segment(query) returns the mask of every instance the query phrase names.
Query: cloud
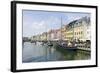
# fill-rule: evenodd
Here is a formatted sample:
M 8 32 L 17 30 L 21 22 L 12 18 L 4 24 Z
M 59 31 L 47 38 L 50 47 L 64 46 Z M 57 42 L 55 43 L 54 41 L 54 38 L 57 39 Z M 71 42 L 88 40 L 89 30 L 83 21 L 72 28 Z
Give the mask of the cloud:
M 34 33 L 34 35 L 44 33 L 42 32 L 47 32 L 52 29 L 55 29 L 60 28 L 61 25 L 58 24 L 62 21 L 59 21 L 59 18 L 52 16 L 49 17 L 49 18 L 41 20 L 42 21 L 34 21 L 30 27 L 32 28 L 28 30 L 32 30 Z
M 46 21 L 47 32 L 48 31 L 52 29 L 55 29 L 60 28 L 61 23 L 60 25 L 61 22 L 59 18 L 52 16 L 50 16 Z
M 33 31 L 33 35 L 41 34 L 42 32 L 46 32 L 46 25 L 45 21 L 41 20 L 43 21 L 34 21 L 30 27 L 32 28 L 28 30 L 33 30 L 31 31 L 32 33 Z M 29 33 L 30 33 L 30 32 L 29 32 Z
M 45 21 L 36 22 L 36 21 L 32 23 L 32 29 L 37 29 L 35 30 L 47 28 L 44 26 L 46 25 Z

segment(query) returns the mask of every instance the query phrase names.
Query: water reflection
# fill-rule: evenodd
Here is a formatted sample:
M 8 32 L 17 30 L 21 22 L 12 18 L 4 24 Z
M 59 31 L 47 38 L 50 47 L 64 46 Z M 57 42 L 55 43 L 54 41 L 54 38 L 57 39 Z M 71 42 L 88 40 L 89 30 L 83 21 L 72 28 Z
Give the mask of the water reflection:
M 53 61 L 57 61 L 72 60 L 79 60 L 86 59 L 90 59 L 90 52 L 83 51 L 77 50 L 76 51 L 70 50 L 63 50 L 63 48 L 55 48 L 54 46 L 52 47 L 45 45 L 37 44 L 26 42 L 23 44 L 22 56 L 22 60 L 24 63 L 33 62 L 40 62 Z

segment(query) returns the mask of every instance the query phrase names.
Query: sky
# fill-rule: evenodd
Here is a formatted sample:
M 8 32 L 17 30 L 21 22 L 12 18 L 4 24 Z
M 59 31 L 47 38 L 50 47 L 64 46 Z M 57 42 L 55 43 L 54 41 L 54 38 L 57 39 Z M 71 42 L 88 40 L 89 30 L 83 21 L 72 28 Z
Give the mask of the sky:
M 90 14 L 88 13 L 84 13 L 70 12 L 56 12 L 46 11 L 42 11 L 28 10 L 23 10 L 23 15 L 22 13 L 23 17 L 23 37 L 30 37 L 34 35 L 42 34 L 43 32 L 47 32 L 52 29 L 57 29 L 61 28 L 61 25 L 66 25 L 70 22 L 74 20 L 76 20 L 86 16 L 89 16 L 90 18 Z

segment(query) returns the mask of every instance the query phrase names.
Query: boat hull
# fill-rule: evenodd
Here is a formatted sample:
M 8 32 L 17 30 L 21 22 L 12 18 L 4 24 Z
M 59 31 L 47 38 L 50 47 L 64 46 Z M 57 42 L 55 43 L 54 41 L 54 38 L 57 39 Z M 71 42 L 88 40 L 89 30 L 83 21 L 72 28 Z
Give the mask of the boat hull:
M 77 47 L 71 47 L 67 46 L 57 45 L 57 47 L 65 50 L 77 50 Z

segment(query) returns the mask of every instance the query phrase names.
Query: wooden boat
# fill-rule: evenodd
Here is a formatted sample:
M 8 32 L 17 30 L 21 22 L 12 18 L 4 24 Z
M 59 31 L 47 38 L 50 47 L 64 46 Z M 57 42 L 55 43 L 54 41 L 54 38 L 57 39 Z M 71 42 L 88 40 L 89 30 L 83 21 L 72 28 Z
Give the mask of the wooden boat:
M 47 44 L 48 46 L 52 46 L 54 45 L 50 42 L 48 42 Z
M 59 47 L 66 50 L 77 50 L 77 46 L 70 44 L 71 45 L 65 44 L 58 44 L 58 48 Z

